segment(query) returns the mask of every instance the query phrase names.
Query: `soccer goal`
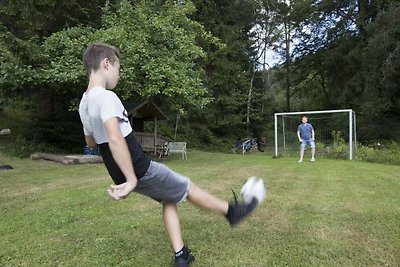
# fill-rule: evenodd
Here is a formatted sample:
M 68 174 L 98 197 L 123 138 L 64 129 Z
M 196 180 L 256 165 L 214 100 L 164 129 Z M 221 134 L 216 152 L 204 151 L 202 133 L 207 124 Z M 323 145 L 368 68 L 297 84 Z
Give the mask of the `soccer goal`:
M 275 156 L 282 155 L 291 155 L 299 152 L 300 145 L 297 136 L 297 128 L 301 123 L 302 115 L 308 116 L 308 122 L 312 124 L 315 132 L 315 138 L 317 155 L 322 156 L 353 159 L 356 146 L 356 113 L 351 109 L 344 109 L 342 110 L 305 111 L 299 112 L 274 113 L 275 139 Z

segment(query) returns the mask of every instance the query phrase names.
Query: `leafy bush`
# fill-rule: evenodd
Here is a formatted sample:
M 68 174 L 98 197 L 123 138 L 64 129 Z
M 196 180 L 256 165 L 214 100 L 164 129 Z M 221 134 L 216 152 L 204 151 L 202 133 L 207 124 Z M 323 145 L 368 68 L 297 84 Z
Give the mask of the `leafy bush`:
M 317 150 L 318 155 L 322 157 L 329 158 L 341 158 L 345 159 L 349 157 L 349 146 L 345 141 L 340 131 L 332 131 L 333 143 L 332 145 L 327 145 L 322 143 L 318 143 L 316 144 Z
M 379 142 L 377 142 L 372 145 L 361 145 L 363 144 L 358 145 L 356 153 L 356 159 L 362 161 L 374 162 L 379 163 L 400 164 L 400 144 L 394 141 L 391 141 L 386 144 Z
M 52 147 L 47 144 L 42 143 L 40 144 L 35 144 L 34 142 L 30 141 L 23 137 L 15 137 L 13 141 L 3 147 L 6 153 L 12 156 L 23 158 L 29 157 L 31 154 L 40 151 L 49 153 L 53 153 L 60 152 L 60 150 L 54 147 Z
M 331 158 L 339 159 L 340 158 L 345 159 L 349 157 L 348 152 L 349 148 L 348 145 L 344 144 L 336 146 L 332 145 L 333 146 L 326 146 L 325 144 L 321 143 L 317 143 L 316 146 L 317 150 L 316 151 L 318 157 Z
M 368 145 L 358 144 L 354 150 L 355 160 L 379 163 L 396 164 L 400 164 L 400 144 L 395 141 L 388 141 L 384 142 L 376 142 L 373 144 Z M 345 159 L 349 158 L 349 145 L 345 143 L 339 132 L 333 131 L 332 136 L 334 137 L 334 141 L 332 145 L 328 145 L 321 143 L 316 143 L 317 151 L 317 156 L 326 158 Z

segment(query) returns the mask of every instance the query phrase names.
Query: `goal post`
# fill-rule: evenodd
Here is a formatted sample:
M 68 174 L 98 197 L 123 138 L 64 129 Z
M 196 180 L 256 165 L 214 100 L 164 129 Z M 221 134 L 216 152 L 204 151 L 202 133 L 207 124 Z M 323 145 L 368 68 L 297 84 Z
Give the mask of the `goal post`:
M 301 117 L 304 115 L 308 117 L 308 122 L 312 124 L 315 131 L 317 148 L 317 153 L 334 154 L 333 152 L 339 153 L 338 157 L 341 156 L 353 160 L 356 146 L 356 113 L 351 109 L 343 109 L 339 110 L 331 110 L 309 111 L 292 112 L 274 113 L 274 120 L 275 144 L 275 158 L 280 154 L 290 154 L 290 152 L 294 152 L 298 153 L 300 147 L 297 137 L 297 128 L 300 123 L 301 125 Z

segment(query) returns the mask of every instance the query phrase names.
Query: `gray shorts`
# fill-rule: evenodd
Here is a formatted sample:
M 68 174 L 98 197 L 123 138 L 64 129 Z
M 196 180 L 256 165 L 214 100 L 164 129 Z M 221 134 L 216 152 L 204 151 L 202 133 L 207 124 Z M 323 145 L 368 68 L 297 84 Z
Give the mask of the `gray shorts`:
M 147 196 L 148 196 L 159 202 L 172 203 L 179 203 L 184 201 L 187 197 L 190 183 L 190 179 L 180 174 L 173 171 L 166 166 L 155 161 L 151 161 L 149 168 L 144 176 L 139 179 L 136 187 L 133 191 Z
M 311 148 L 315 148 L 315 142 L 311 139 L 305 140 L 303 139 L 300 146 L 300 148 L 303 152 L 306 148 L 307 143 L 309 145 L 310 145 Z

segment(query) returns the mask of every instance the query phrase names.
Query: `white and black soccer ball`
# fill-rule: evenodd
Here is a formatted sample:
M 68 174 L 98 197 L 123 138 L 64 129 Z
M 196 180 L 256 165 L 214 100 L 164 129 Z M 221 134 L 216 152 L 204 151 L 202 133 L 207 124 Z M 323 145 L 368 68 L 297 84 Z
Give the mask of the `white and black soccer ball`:
M 242 187 L 240 193 L 245 203 L 250 203 L 254 197 L 258 200 L 258 204 L 262 203 L 266 196 L 266 188 L 264 182 L 261 178 L 255 177 L 254 176 L 247 179 L 247 180 Z

